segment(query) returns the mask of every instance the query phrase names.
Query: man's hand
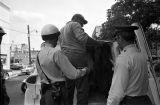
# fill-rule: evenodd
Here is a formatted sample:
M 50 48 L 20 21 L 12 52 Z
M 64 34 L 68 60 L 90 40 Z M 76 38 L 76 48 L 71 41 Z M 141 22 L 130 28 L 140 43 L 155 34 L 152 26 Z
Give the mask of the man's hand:
M 85 67 L 80 70 L 85 71 L 87 72 L 89 70 L 88 67 Z
M 79 69 L 81 72 L 81 76 L 84 76 L 87 72 L 88 74 L 89 69 L 86 67 Z

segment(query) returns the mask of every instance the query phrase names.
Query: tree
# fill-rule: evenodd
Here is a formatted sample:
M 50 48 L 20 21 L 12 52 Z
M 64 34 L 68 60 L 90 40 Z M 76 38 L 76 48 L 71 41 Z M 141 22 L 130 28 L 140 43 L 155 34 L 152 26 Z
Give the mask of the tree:
M 101 35 L 100 34 L 100 39 L 106 39 L 110 38 L 113 39 L 115 30 L 114 27 L 116 25 L 122 25 L 124 24 L 129 25 L 135 22 L 139 22 L 142 26 L 145 32 L 153 23 L 160 24 L 160 0 L 155 1 L 157 2 L 153 2 L 150 0 L 116 0 L 117 2 L 113 5 L 112 5 L 111 9 L 108 9 L 107 12 L 107 20 L 103 25 L 105 24 L 105 26 L 103 26 L 103 31 Z

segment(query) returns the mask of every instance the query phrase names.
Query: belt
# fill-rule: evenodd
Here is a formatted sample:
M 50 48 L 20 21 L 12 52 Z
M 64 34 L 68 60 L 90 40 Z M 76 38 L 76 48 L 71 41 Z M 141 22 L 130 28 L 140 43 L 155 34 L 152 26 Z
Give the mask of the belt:
M 52 83 L 52 85 L 59 86 L 65 86 L 65 81 L 57 81 L 59 82 Z
M 57 81 L 59 82 L 49 83 L 51 84 L 41 83 L 41 85 L 48 87 L 53 86 L 60 87 L 65 86 L 65 81 Z
M 146 95 L 142 95 L 144 96 L 125 96 L 121 102 L 120 101 L 120 105 L 124 105 L 129 102 L 132 103 L 130 102 L 134 102 L 133 101 L 138 103 L 139 102 L 149 101 L 147 102 L 151 101 L 150 100 L 148 96 Z
M 149 96 L 145 95 L 141 95 L 143 96 L 125 96 L 124 99 L 134 99 L 135 100 L 139 99 L 143 99 Z

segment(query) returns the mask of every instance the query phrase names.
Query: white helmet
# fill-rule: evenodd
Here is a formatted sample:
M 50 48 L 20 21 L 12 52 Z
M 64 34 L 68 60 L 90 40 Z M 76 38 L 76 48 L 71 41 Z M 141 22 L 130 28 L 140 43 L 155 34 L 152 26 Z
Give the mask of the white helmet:
M 41 32 L 41 36 L 54 35 L 55 33 L 59 33 L 59 29 L 54 25 L 50 24 L 48 24 L 43 27 Z

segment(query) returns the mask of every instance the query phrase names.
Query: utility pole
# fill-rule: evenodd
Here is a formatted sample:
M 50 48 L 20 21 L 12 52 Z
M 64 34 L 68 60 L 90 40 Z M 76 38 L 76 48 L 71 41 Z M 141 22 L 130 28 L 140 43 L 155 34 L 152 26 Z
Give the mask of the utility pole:
M 28 42 L 29 50 L 28 48 L 29 52 L 29 66 L 31 63 L 31 56 L 30 43 L 30 30 L 29 25 L 27 25 L 28 35 Z

